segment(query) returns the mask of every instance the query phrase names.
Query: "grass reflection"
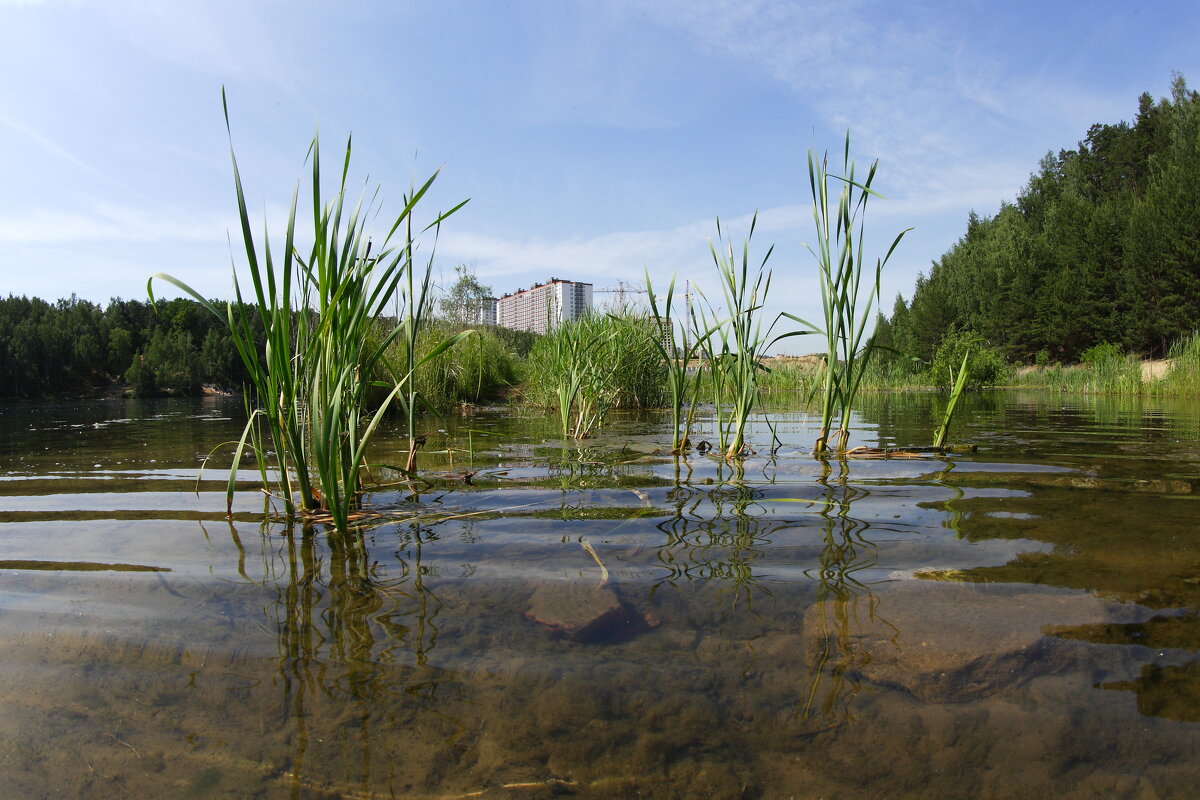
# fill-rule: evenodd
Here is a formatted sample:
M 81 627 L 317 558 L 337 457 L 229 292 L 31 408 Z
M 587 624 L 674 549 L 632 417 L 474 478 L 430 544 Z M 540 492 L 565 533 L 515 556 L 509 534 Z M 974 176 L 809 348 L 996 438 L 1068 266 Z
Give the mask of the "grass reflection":
M 333 747 L 345 781 L 365 789 L 378 777 L 372 762 L 372 729 L 384 731 L 394 722 L 381 710 L 402 693 L 416 709 L 444 718 L 451 742 L 462 727 L 438 708 L 438 696 L 447 674 L 428 665 L 439 636 L 438 617 L 443 605 L 426 581 L 436 573 L 422 560 L 423 548 L 438 539 L 437 533 L 418 522 L 345 532 L 264 522 L 259 529 L 264 554 L 262 586 L 270 591 L 265 613 L 266 628 L 275 638 L 280 719 L 291 731 L 290 797 L 306 796 L 319 781 L 306 775 L 327 774 Z M 230 525 L 231 538 L 239 553 L 239 572 L 245 576 L 245 549 L 236 526 Z M 372 549 L 381 546 L 394 547 L 393 559 L 379 559 Z
M 832 467 L 825 469 L 819 482 L 823 488 L 821 518 L 822 544 L 816 568 L 808 573 L 817 583 L 816 601 L 806 620 L 806 625 L 818 627 L 808 635 L 810 666 L 804 699 L 803 714 L 807 717 L 817 712 L 826 717 L 845 719 L 851 718 L 851 701 L 862 689 L 855 670 L 870 660 L 872 654 L 860 645 L 864 614 L 869 622 L 883 621 L 879 614 L 879 601 L 866 583 L 855 575 L 876 565 L 876 546 L 865 536 L 871 524 L 850 514 L 853 502 L 869 495 L 869 490 L 849 484 L 849 465 L 842 458 L 835 473 Z
M 712 489 L 701 489 L 685 484 L 678 484 L 667 494 L 673 510 L 671 517 L 656 525 L 666 538 L 657 551 L 657 559 L 664 572 L 658 583 L 674 586 L 687 582 L 716 582 L 721 586 L 720 594 L 728 596 L 734 608 L 743 599 L 752 610 L 755 592 L 771 596 L 755 573 L 754 563 L 762 558 L 762 547 L 769 543 L 771 525 L 764 526 L 761 517 L 767 510 L 761 505 L 762 489 L 741 483 L 715 485 Z

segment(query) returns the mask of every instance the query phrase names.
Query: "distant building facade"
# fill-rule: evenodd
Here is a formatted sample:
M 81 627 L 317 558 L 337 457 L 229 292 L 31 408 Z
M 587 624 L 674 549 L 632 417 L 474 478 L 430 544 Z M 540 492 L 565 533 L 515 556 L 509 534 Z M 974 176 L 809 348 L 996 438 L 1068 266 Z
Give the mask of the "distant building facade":
M 498 314 L 497 309 L 498 303 L 497 298 L 491 297 L 482 297 L 479 301 L 479 306 L 477 310 L 477 316 L 473 323 L 474 324 L 493 326 L 497 326 Z
M 589 313 L 592 308 L 592 284 L 568 281 L 551 277 L 548 283 L 542 284 L 535 283 L 530 289 L 507 293 L 495 301 L 496 323 L 502 327 L 544 334 L 563 322 L 579 318 Z

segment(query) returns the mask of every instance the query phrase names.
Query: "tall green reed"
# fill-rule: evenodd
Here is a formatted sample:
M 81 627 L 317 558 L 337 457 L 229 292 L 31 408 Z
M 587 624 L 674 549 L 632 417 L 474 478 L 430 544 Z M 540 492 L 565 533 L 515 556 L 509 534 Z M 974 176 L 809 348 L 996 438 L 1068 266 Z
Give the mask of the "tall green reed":
M 1156 393 L 1166 395 L 1200 397 L 1200 331 L 1174 342 L 1168 353 L 1169 369 L 1165 377 L 1158 381 L 1151 383 L 1150 388 Z
M 694 312 L 684 321 L 684 346 L 680 346 L 674 335 L 673 305 L 675 296 L 675 277 L 670 280 L 661 310 L 647 269 L 645 280 L 651 313 L 659 330 L 666 333 L 652 340 L 666 367 L 666 387 L 671 410 L 673 427 L 672 452 L 678 454 L 687 450 L 701 383 L 703 379 L 703 369 L 690 369 L 690 364 L 704 348 L 716 327 L 705 329 L 699 325 Z M 690 399 L 690 406 L 685 417 L 683 407 Z M 694 335 L 687 337 L 688 329 Z
M 863 281 L 866 259 L 864 253 L 865 214 L 869 197 L 883 197 L 871 189 L 878 165 L 877 160 L 871 164 L 865 181 L 856 180 L 855 163 L 850 157 L 850 136 L 847 132 L 843 154 L 842 175 L 829 173 L 828 153 L 818 160 L 811 149 L 807 155 L 817 246 L 806 245 L 816 258 L 819 270 L 824 329 L 791 314 L 785 315 L 806 327 L 801 333 L 816 333 L 824 337 L 826 346 L 826 369 L 822 395 L 821 430 L 813 450 L 818 456 L 829 451 L 845 452 L 848 443 L 852 404 L 874 350 L 873 338 L 865 338 L 866 329 L 879 300 L 881 271 L 909 228 L 898 233 L 883 259 L 876 259 L 873 280 Z M 832 204 L 831 184 L 841 189 L 836 192 L 836 209 Z M 830 435 L 836 415 L 839 427 Z
M 490 326 L 475 329 L 468 340 L 432 359 L 425 359 L 426 355 L 444 340 L 464 330 L 461 325 L 437 318 L 427 320 L 421 325 L 416 343 L 415 361 L 420 364 L 413 375 L 413 388 L 421 406 L 443 412 L 462 403 L 478 403 L 498 399 L 504 390 L 516 383 L 516 356 Z M 402 338 L 394 341 L 383 358 L 392 370 L 399 373 L 406 369 L 408 343 Z M 381 390 L 371 399 L 380 399 L 386 392 Z M 381 329 L 380 335 L 386 335 L 387 329 Z M 390 371 L 381 374 L 391 378 Z
M 563 436 L 584 439 L 603 424 L 610 409 L 653 407 L 663 400 L 666 374 L 655 344 L 659 331 L 653 320 L 633 315 L 597 315 L 566 321 L 538 340 L 530 354 L 526 367 L 525 398 L 535 405 L 558 410 Z
M 758 376 L 764 369 L 761 363 L 770 344 L 777 340 L 770 338 L 773 325 L 763 328 L 761 311 L 769 293 L 772 273 L 764 271 L 774 247 L 768 249 L 752 276 L 751 271 L 750 247 L 757 221 L 756 212 L 751 221 L 749 232 L 743 241 L 740 257 L 736 254 L 732 243 L 723 241 L 719 218 L 717 222 L 719 247 L 710 241 L 710 252 L 719 274 L 727 315 L 726 324 L 716 325 L 712 339 L 721 341 L 720 353 L 709 361 L 715 377 L 719 369 L 721 375 L 713 384 L 721 384 L 728 390 L 731 403 L 729 416 L 718 422 L 720 444 L 727 459 L 740 456 L 745 448 L 745 428 L 758 396 Z
M 964 355 L 961 365 L 957 371 L 951 370 L 953 384 L 942 419 L 934 435 L 934 447 L 939 449 L 944 448 L 950 425 L 958 402 L 967 384 L 968 368 L 970 353 L 969 349 Z
M 153 302 L 153 280 L 163 280 L 186 292 L 226 324 L 250 376 L 247 399 L 248 422 L 236 447 L 227 485 L 227 507 L 231 509 L 237 473 L 246 449 L 253 453 L 264 487 L 281 501 L 287 514 L 327 516 L 339 530 L 347 530 L 361 504 L 366 448 L 390 404 L 410 386 L 416 363 L 412 361 L 375 409 L 365 401 L 372 375 L 388 346 L 403 332 L 415 330 L 418 322 L 398 327 L 381 337 L 373 334 L 407 275 L 411 309 L 414 264 L 413 211 L 437 177 L 437 173 L 404 198 L 404 205 L 374 255 L 365 221 L 376 214 L 378 191 L 347 208 L 347 184 L 352 147 L 348 138 L 337 189 L 329 203 L 323 200 L 319 137 L 310 144 L 313 245 L 305 258 L 296 247 L 296 220 L 300 185 L 293 191 L 281 260 L 274 255 L 265 223 L 261 255 L 253 234 L 232 139 L 227 103 L 223 100 L 243 242 L 256 305 L 247 307 L 235 269 L 235 300 L 220 308 L 171 275 L 156 273 L 146 287 Z M 436 230 L 463 202 L 429 222 L 422 232 Z M 454 345 L 461 336 L 448 338 L 425 357 L 433 357 Z M 254 338 L 255 324 L 266 336 L 261 351 Z

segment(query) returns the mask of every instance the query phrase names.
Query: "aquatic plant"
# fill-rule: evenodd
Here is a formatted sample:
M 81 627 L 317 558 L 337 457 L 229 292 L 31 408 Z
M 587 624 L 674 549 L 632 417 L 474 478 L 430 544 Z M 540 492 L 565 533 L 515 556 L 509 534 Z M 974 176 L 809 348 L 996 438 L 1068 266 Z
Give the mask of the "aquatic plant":
M 934 447 L 940 449 L 944 447 L 949 428 L 959 399 L 967 384 L 970 350 L 964 354 L 962 362 L 956 374 L 952 371 L 953 384 L 942 419 L 934 435 Z
M 223 97 L 242 235 L 256 306 L 246 306 L 235 270 L 235 298 L 222 309 L 173 276 L 159 273 L 151 277 L 146 288 L 153 302 L 153 282 L 158 278 L 184 291 L 225 322 L 249 374 L 248 421 L 236 448 L 227 486 L 227 501 L 231 509 L 237 471 L 247 447 L 255 457 L 262 481 L 283 504 L 287 514 L 323 512 L 339 530 L 346 530 L 361 501 L 366 447 L 391 403 L 399 397 L 409 410 L 416 404 L 411 379 L 419 361 L 411 347 L 405 367 L 381 402 L 373 409 L 365 402 L 372 375 L 390 344 L 401 335 L 414 342 L 422 320 L 420 309 L 424 295 L 415 292 L 412 213 L 438 174 L 404 197 L 404 204 L 375 253 L 365 222 L 377 212 L 377 191 L 367 200 L 361 196 L 351 210 L 347 208 L 347 182 L 352 148 L 348 139 L 337 189 L 329 203 L 323 199 L 319 139 L 315 135 L 310 146 L 313 244 L 307 257 L 301 256 L 295 242 L 299 183 L 292 195 L 281 261 L 275 258 L 265 226 L 261 255 L 251 227 L 230 129 L 228 107 Z M 381 338 L 376 335 L 378 324 L 399 290 L 409 313 L 402 323 Z M 432 359 L 462 338 L 461 334 L 446 339 L 422 358 Z M 461 203 L 428 223 L 423 232 L 438 229 L 443 220 L 462 207 Z M 266 337 L 261 351 L 253 335 L 257 329 Z M 421 285 L 427 288 L 429 267 Z
M 802 333 L 815 333 L 824 337 L 826 346 L 826 367 L 822 392 L 821 430 L 813 451 L 820 456 L 830 449 L 844 453 L 848 443 L 851 407 L 874 348 L 873 338 L 865 338 L 866 328 L 879 300 L 881 271 L 909 228 L 897 235 L 883 258 L 875 260 L 874 280 L 864 285 L 864 228 L 868 198 L 881 196 L 871 188 L 879 162 L 873 162 L 864 181 L 856 181 L 855 163 L 850 157 L 850 136 L 847 132 L 843 154 L 842 175 L 830 174 L 827 154 L 818 160 L 811 149 L 807 155 L 817 246 L 805 245 L 818 261 L 824 328 L 790 314 L 785 315 L 804 326 Z M 840 186 L 835 211 L 831 205 L 830 183 Z M 839 419 L 838 429 L 830 436 L 836 414 Z
M 771 273 L 764 270 L 774 248 L 768 248 L 752 277 L 750 267 L 750 246 L 757 220 L 755 212 L 738 258 L 731 242 L 723 242 L 719 218 L 717 222 L 719 247 L 710 241 L 710 252 L 718 271 L 728 316 L 723 324 L 716 325 L 712 339 L 721 341 L 720 353 L 709 361 L 715 378 L 720 371 L 720 378 L 713 383 L 728 390 L 731 402 L 730 416 L 718 422 L 720 443 L 726 458 L 733 458 L 742 454 L 745 447 L 745 426 L 758 397 L 758 376 L 765 369 L 760 362 L 767 354 L 767 349 L 776 339 L 770 338 L 773 324 L 763 329 L 761 311 L 769 292 Z
M 652 340 L 666 366 L 666 387 L 672 415 L 672 453 L 682 453 L 690 447 L 689 438 L 703 375 L 703 369 L 691 369 L 689 365 L 702 350 L 716 328 L 703 329 L 694 312 L 684 319 L 684 345 L 680 346 L 674 336 L 674 318 L 672 314 L 675 291 L 675 277 L 670 280 L 661 310 L 647 269 L 645 280 L 651 313 L 662 335 Z M 690 406 L 686 418 L 683 413 L 683 405 L 690 401 Z
M 666 386 L 666 372 L 655 343 L 661 332 L 654 321 L 642 315 L 590 315 L 563 323 L 537 341 L 526 364 L 525 381 L 526 399 L 535 406 L 558 409 L 563 436 L 584 439 L 596 428 L 601 426 L 610 409 L 653 407 L 662 402 Z

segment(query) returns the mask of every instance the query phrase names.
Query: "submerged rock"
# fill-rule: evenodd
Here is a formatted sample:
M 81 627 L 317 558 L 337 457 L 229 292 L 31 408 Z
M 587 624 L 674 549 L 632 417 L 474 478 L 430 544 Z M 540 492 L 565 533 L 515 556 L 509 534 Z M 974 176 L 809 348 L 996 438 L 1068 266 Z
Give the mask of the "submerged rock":
M 805 615 L 804 628 L 805 652 L 811 664 L 823 663 L 825 670 L 849 669 L 869 682 L 900 687 L 919 698 L 931 701 L 959 701 L 990 695 L 1035 676 L 1057 673 L 1071 665 L 1072 653 L 1044 629 L 1063 624 L 1093 624 L 1109 620 L 1108 605 L 1093 596 L 1060 592 L 999 590 L 976 585 L 905 583 L 876 592 L 872 598 L 857 597 L 854 609 L 845 601 L 827 600 L 814 604 Z
M 612 584 L 577 580 L 549 580 L 539 585 L 532 595 L 525 617 L 545 627 L 555 635 L 579 642 L 593 641 L 617 634 L 631 622 L 631 618 Z

